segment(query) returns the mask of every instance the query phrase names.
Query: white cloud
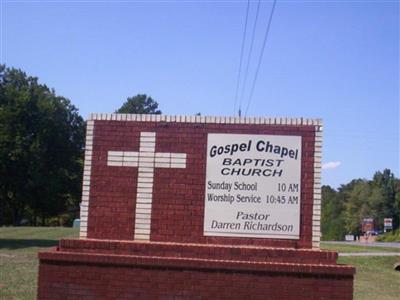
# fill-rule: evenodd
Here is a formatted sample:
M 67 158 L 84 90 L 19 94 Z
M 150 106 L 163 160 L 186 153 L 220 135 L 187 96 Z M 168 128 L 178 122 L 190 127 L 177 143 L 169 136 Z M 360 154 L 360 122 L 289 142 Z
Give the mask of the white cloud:
M 333 162 L 329 162 L 322 164 L 322 169 L 333 169 L 338 168 L 341 164 L 341 162 L 339 161 L 335 161 Z

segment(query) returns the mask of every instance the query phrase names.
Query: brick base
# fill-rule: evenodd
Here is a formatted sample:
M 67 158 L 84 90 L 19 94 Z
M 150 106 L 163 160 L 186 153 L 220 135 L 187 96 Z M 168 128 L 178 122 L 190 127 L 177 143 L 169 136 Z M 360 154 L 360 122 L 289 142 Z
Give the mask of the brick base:
M 338 255 L 334 252 L 316 250 L 234 246 L 164 243 L 144 243 L 123 241 L 75 240 L 62 240 L 58 248 L 38 254 L 40 261 L 38 299 L 204 299 L 352 299 L 354 267 L 335 264 Z

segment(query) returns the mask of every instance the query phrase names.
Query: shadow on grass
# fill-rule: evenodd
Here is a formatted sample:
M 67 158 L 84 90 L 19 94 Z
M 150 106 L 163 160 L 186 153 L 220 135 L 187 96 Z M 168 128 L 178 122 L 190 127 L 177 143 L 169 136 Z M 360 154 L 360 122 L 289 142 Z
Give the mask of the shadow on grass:
M 43 248 L 57 246 L 58 244 L 58 240 L 35 239 L 1 239 L 0 237 L 0 250 L 3 249 L 7 249 L 12 250 L 25 248 L 38 247 Z

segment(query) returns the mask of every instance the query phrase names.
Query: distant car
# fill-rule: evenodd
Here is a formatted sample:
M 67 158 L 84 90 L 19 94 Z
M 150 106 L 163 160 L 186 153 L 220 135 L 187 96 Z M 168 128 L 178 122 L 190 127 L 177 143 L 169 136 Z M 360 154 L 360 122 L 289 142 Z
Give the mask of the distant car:
M 373 236 L 378 235 L 379 235 L 379 232 L 377 231 L 367 231 L 366 234 L 367 235 Z

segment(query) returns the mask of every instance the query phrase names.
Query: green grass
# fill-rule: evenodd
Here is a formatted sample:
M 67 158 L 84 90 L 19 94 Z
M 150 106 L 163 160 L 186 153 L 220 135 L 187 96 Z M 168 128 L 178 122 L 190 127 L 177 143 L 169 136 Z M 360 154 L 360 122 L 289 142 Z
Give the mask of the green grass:
M 400 256 L 373 256 L 371 257 L 361 256 L 355 257 L 339 257 L 338 263 L 352 265 L 356 267 L 356 273 L 354 285 L 354 299 L 359 300 L 395 300 L 399 299 L 400 291 L 400 271 L 394 271 L 393 267 L 396 262 L 400 262 Z M 400 253 L 400 248 L 388 247 L 367 247 L 363 245 L 352 245 L 334 244 L 321 242 L 321 249 L 332 250 L 344 253 L 365 252 L 395 252 Z
M 397 230 L 392 232 L 388 232 L 378 236 L 377 239 L 377 241 L 384 242 L 400 242 L 400 229 Z
M 55 227 L 0 227 L 0 299 L 19 300 L 32 299 L 36 299 L 37 279 L 38 262 L 37 257 L 37 251 L 57 245 L 59 239 L 66 237 L 78 237 L 78 229 Z
M 333 250 L 339 252 L 345 253 L 366 252 L 395 252 L 400 253 L 400 248 L 390 247 L 368 247 L 361 244 L 359 245 L 353 245 L 333 244 L 321 242 L 321 249 L 328 250 Z
M 393 264 L 400 261 L 400 256 L 390 256 L 382 257 L 375 256 L 373 257 L 339 257 L 339 263 L 346 264 L 350 264 L 356 267 L 356 275 L 354 285 L 354 299 L 359 300 L 395 300 L 399 299 L 400 291 L 400 272 L 393 269 Z
M 36 298 L 37 280 L 37 271 L 38 265 L 37 252 L 42 249 L 57 245 L 59 239 L 69 237 L 78 237 L 78 230 L 70 228 L 54 228 L 44 227 L 40 228 L 24 227 L 14 227 L 0 228 L 0 299 L 14 300 L 15 299 L 28 300 Z M 357 271 L 355 283 L 355 300 L 386 300 L 397 299 L 400 294 L 400 272 L 393 271 L 393 264 L 400 261 L 400 256 L 391 257 L 339 257 L 339 263 L 350 264 L 356 266 Z M 390 252 L 399 251 L 399 249 L 384 247 L 368 248 L 361 246 L 337 245 L 322 243 L 322 248 L 332 250 L 343 252 L 367 252 L 375 251 Z

